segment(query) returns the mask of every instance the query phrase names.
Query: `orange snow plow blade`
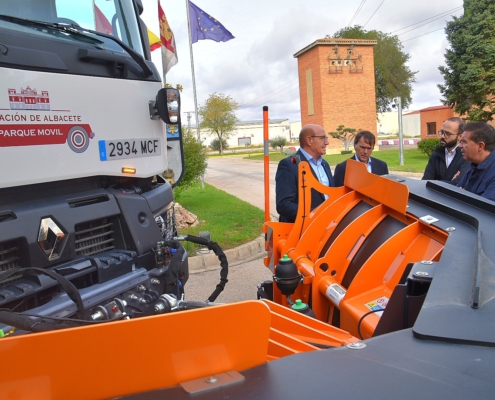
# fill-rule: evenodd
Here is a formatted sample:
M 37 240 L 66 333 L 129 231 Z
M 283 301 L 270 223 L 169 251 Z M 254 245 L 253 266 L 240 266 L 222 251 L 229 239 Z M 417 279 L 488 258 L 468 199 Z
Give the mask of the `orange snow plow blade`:
M 109 398 L 171 386 L 193 379 L 232 370 L 240 371 L 266 362 L 270 320 L 270 311 L 263 303 L 253 301 L 201 309 L 84 327 L 26 335 L 1 339 L 0 358 L 9 362 L 9 367 L 0 375 L 0 393 L 6 398 L 47 399 L 84 399 Z M 170 340 L 169 334 L 171 327 L 180 327 L 179 339 Z M 143 342 L 147 343 L 149 351 L 143 351 Z M 28 361 L 34 356 L 40 361 Z
M 0 349 L 0 359 L 8 360 L 9 366 L 0 376 L 0 391 L 6 398 L 47 399 L 84 399 L 109 398 L 174 386 L 195 379 L 230 371 L 242 371 L 275 359 L 293 354 L 346 344 L 358 340 L 345 332 L 268 301 L 247 301 L 231 304 L 214 306 L 201 309 L 84 327 L 2 338 Z M 171 327 L 180 327 L 180 340 L 169 340 L 167 334 Z M 34 353 L 40 362 L 26 362 Z M 150 351 L 143 352 L 143 341 L 150 345 Z

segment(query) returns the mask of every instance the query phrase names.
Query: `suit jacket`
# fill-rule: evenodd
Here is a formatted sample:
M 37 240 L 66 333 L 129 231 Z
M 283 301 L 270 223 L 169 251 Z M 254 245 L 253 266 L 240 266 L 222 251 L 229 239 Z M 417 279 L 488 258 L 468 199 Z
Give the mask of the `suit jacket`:
M 343 186 L 344 182 L 347 160 L 335 166 L 334 177 L 335 187 Z M 371 165 L 372 173 L 378 175 L 385 175 L 389 173 L 387 164 L 383 161 L 370 157 L 371 161 Z M 354 156 L 349 159 L 352 160 L 356 160 Z
M 276 209 L 280 216 L 279 222 L 294 222 L 297 214 L 298 206 L 298 166 L 295 162 L 292 162 L 293 156 L 282 159 L 279 163 L 275 177 L 276 185 Z M 311 203 L 311 211 L 325 201 L 325 196 L 312 188 Z M 323 159 L 322 166 L 326 173 L 329 181 L 329 186 L 335 186 L 329 164 Z M 308 161 L 301 151 L 299 150 L 294 154 L 299 156 L 301 161 Z M 312 168 L 310 167 L 314 176 L 317 177 Z
M 440 146 L 432 153 L 425 170 L 422 180 L 442 180 L 455 185 L 459 183 L 464 176 L 471 168 L 471 163 L 463 158 L 461 150 L 459 146 L 456 149 L 454 158 L 447 169 L 445 158 L 445 147 Z M 454 180 L 451 178 L 459 171 L 461 171 L 460 175 Z

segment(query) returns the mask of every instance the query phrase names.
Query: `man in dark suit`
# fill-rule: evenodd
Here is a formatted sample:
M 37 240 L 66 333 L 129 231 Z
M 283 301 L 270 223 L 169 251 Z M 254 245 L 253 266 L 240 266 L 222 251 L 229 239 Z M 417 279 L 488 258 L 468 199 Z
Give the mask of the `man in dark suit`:
M 442 180 L 452 184 L 457 185 L 463 177 L 471 168 L 471 163 L 463 158 L 460 147 L 458 145 L 459 139 L 463 132 L 466 124 L 462 118 L 454 117 L 444 121 L 442 128 L 439 132 L 440 138 L 440 145 L 431 155 L 425 170 L 422 180 Z
M 375 137 L 370 131 L 361 131 L 354 137 L 354 143 L 355 155 L 349 159 L 363 162 L 367 166 L 368 172 L 378 175 L 384 175 L 389 173 L 387 164 L 383 161 L 371 157 L 372 152 L 375 145 Z M 347 160 L 335 166 L 334 176 L 335 186 L 343 186 L 346 169 Z
M 461 139 L 459 143 L 464 159 L 468 160 L 471 164 L 471 168 L 457 185 L 459 187 L 495 202 L 495 128 L 485 122 L 474 122 L 472 123 L 467 123 Z
M 323 184 L 329 186 L 335 186 L 329 164 L 321 156 L 325 154 L 328 143 L 328 137 L 323 127 L 313 124 L 308 124 L 303 127 L 299 135 L 300 149 L 292 156 L 281 160 L 278 166 L 275 178 L 276 184 L 276 209 L 280 216 L 279 222 L 294 222 L 297 214 L 298 206 L 298 160 L 303 161 L 307 161 L 311 167 L 312 174 Z M 311 211 L 325 201 L 325 196 L 313 189 L 311 197 Z

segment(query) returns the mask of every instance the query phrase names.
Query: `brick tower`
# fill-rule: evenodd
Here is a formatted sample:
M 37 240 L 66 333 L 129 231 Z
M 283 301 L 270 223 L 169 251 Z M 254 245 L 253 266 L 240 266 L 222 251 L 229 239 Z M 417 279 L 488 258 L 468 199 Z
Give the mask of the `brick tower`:
M 328 38 L 317 40 L 296 53 L 294 57 L 298 59 L 298 69 L 301 107 L 301 121 L 303 126 L 310 123 L 318 124 L 324 127 L 326 132 L 335 131 L 340 124 L 350 128 L 369 130 L 376 136 L 376 110 L 373 47 L 378 42 L 374 40 Z M 343 149 L 341 141 L 337 139 L 331 139 L 328 148 L 328 154 L 338 153 Z

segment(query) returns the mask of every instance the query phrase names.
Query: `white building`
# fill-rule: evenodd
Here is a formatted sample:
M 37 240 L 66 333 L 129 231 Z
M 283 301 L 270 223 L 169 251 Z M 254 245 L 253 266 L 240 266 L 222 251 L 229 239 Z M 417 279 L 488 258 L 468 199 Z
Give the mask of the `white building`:
M 398 112 L 391 112 L 381 113 L 376 116 L 378 117 L 377 124 L 377 131 L 379 135 L 398 135 Z M 418 111 L 413 111 L 411 112 L 403 112 L 402 118 L 403 134 L 406 137 L 419 137 L 421 133 L 420 115 Z
M 420 111 L 414 111 L 403 114 L 402 118 L 403 124 L 403 135 L 411 137 L 412 136 L 421 137 L 421 128 Z
M 263 127 L 263 120 L 255 120 L 251 121 L 241 121 L 236 125 L 236 129 L 227 141 L 230 148 L 234 147 L 254 145 L 263 145 L 264 138 Z M 288 119 L 269 119 L 268 135 L 270 139 L 281 136 L 290 141 L 291 135 L 294 136 L 293 131 L 291 134 L 291 125 Z M 200 136 L 202 141 L 205 146 L 209 146 L 212 140 L 217 138 L 216 134 L 209 134 L 204 130 L 200 130 Z M 194 126 L 190 128 L 196 133 L 196 127 Z M 299 131 L 294 135 L 298 138 Z
M 230 148 L 253 145 L 262 146 L 264 141 L 263 126 L 263 120 L 253 120 L 251 121 L 241 121 L 236 124 L 236 129 L 227 141 Z M 269 140 L 281 136 L 286 138 L 288 142 L 297 142 L 301 128 L 302 128 L 301 121 L 291 122 L 287 119 L 269 119 Z M 386 112 L 388 113 L 378 114 L 377 127 L 377 131 L 379 135 L 398 135 L 398 112 Z M 421 132 L 420 127 L 420 116 L 419 112 L 414 111 L 403 113 L 403 133 L 405 137 L 419 137 Z M 206 130 L 201 130 L 200 135 L 203 145 L 209 146 L 212 140 L 217 138 L 215 134 L 208 134 Z M 191 126 L 192 131 L 196 136 L 196 126 Z

